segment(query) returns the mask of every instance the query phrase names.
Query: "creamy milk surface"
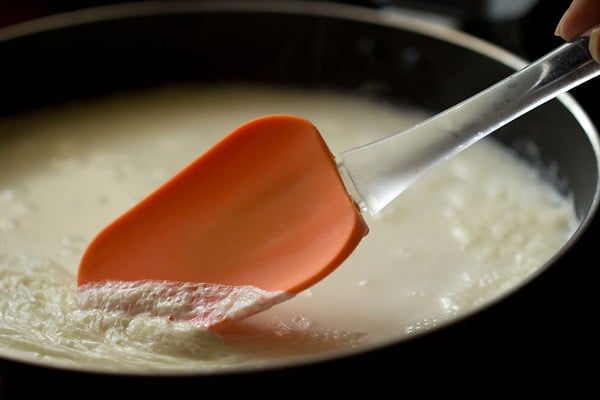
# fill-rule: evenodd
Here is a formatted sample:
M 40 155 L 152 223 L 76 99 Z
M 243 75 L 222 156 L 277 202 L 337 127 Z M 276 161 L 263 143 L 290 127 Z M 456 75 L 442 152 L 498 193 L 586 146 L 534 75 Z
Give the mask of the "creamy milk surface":
M 376 216 L 364 216 L 371 230 L 352 255 L 334 272 L 305 292 L 217 333 L 202 330 L 189 323 L 143 313 L 131 317 L 117 310 L 80 309 L 76 300 L 76 277 L 79 261 L 88 243 L 101 229 L 239 125 L 252 118 L 271 113 L 292 113 L 313 121 L 335 154 L 407 128 L 427 117 L 423 112 L 346 94 L 243 86 L 217 86 L 213 87 L 167 87 L 50 108 L 0 122 L 0 356 L 50 365 L 106 371 L 188 373 L 268 366 L 313 356 L 322 357 L 363 349 L 426 332 L 484 305 L 526 279 L 547 261 L 570 237 L 578 224 L 571 199 L 561 197 L 530 168 L 490 139 L 478 143 L 426 175 Z

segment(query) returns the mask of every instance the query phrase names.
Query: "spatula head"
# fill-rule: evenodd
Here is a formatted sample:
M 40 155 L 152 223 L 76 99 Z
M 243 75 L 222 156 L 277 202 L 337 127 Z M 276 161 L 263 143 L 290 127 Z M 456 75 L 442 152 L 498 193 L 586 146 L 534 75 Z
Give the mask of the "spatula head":
M 297 293 L 311 286 L 329 274 L 344 261 L 368 232 L 368 228 L 339 175 L 334 158 L 316 127 L 305 119 L 289 115 L 271 115 L 251 120 L 236 129 L 136 205 L 107 226 L 91 241 L 82 258 L 78 274 L 78 285 L 108 280 L 117 281 L 151 280 L 206 283 L 235 286 L 250 285 L 264 290 Z

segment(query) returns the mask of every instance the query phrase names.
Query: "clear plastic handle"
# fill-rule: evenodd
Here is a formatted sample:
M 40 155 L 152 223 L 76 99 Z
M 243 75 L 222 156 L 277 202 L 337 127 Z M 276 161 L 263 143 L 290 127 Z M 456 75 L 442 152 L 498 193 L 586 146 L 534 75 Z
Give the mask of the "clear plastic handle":
M 481 92 L 407 130 L 341 153 L 338 159 L 338 168 L 349 190 L 353 195 L 362 212 L 368 211 L 372 215 L 380 211 L 408 187 L 436 165 L 450 158 L 479 140 L 527 112 L 564 92 L 583 83 L 600 74 L 600 65 L 593 60 L 588 49 L 589 37 L 581 37 L 571 42 L 566 43 L 534 62 Z

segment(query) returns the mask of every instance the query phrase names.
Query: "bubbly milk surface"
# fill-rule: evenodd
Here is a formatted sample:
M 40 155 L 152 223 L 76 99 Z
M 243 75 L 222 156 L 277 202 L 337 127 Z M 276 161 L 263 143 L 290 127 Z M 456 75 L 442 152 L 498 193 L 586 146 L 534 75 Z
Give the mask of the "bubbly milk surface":
M 126 94 L 44 110 L 0 122 L 0 356 L 50 365 L 105 371 L 187 373 L 268 366 L 309 357 L 325 357 L 401 339 L 433 329 L 471 311 L 513 288 L 542 266 L 571 236 L 578 223 L 571 199 L 561 197 L 528 166 L 491 140 L 481 141 L 426 175 L 375 217 L 365 216 L 370 231 L 352 255 L 334 272 L 305 292 L 215 334 L 181 321 L 145 315 L 128 316 L 118 311 L 80 310 L 76 300 L 76 275 L 81 255 L 97 232 L 239 125 L 252 118 L 271 113 L 292 113 L 309 119 L 319 128 L 333 155 L 409 127 L 427 117 L 421 112 L 372 100 L 334 93 L 253 87 L 221 87 L 168 87 L 140 93 Z

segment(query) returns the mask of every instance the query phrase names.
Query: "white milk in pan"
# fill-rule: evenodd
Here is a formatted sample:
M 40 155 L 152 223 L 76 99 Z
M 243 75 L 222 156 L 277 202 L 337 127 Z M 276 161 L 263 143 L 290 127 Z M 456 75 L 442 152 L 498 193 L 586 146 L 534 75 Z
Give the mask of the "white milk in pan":
M 348 260 L 324 280 L 294 298 L 216 334 L 199 330 L 186 323 L 142 315 L 132 317 L 95 310 L 79 310 L 76 301 L 76 274 L 83 251 L 99 230 L 148 194 L 234 128 L 252 118 L 270 113 L 293 113 L 315 122 L 334 154 L 405 129 L 427 117 L 423 114 L 367 99 L 332 93 L 237 86 L 233 87 L 166 88 L 48 109 L 0 122 L 0 356 L 49 365 L 105 371 L 187 373 L 273 365 L 289 360 L 352 351 L 403 338 L 440 326 L 507 291 L 543 265 L 571 236 L 578 223 L 571 199 L 561 197 L 530 168 L 488 138 L 443 164 L 409 189 L 375 217 L 365 216 L 371 230 Z

